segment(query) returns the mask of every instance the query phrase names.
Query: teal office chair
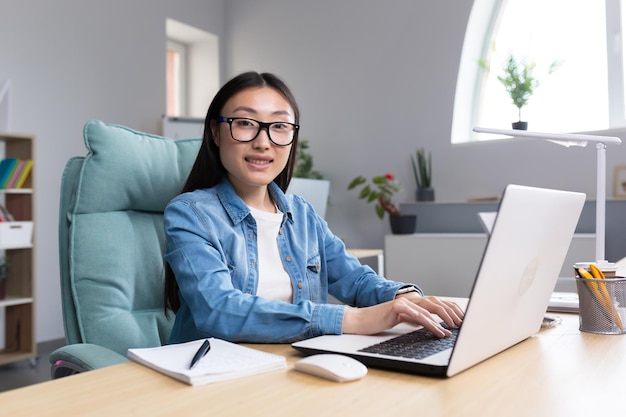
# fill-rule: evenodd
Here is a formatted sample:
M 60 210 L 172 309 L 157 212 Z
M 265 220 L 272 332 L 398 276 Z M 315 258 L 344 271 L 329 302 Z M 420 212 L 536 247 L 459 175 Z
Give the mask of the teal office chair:
M 163 214 L 166 203 L 179 192 L 193 164 L 201 143 L 201 139 L 174 140 L 96 121 L 89 121 L 84 128 L 84 139 L 88 152 L 86 156 L 71 158 L 66 165 L 61 184 L 59 232 L 59 247 L 63 318 L 67 345 L 55 350 L 50 357 L 52 379 L 127 361 L 127 348 L 161 346 L 168 339 L 173 321 L 173 314 L 166 318 L 163 308 L 163 251 L 164 247 Z

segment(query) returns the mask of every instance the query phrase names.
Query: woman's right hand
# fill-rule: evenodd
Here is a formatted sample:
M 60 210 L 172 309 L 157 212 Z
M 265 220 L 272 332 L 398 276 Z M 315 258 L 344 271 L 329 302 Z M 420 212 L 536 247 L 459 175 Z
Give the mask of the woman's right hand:
M 389 329 L 402 322 L 421 325 L 438 337 L 450 337 L 450 331 L 442 327 L 431 313 L 437 313 L 451 327 L 459 327 L 464 313 L 456 303 L 439 299 L 435 297 L 420 297 L 420 302 L 415 302 L 405 298 L 399 297 L 391 301 L 368 307 L 360 308 L 347 308 L 343 320 L 343 333 L 358 334 L 375 334 Z

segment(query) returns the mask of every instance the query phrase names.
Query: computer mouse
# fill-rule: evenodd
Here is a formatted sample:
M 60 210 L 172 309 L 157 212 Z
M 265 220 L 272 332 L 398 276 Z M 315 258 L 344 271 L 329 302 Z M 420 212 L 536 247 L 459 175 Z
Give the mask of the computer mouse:
M 344 382 L 357 380 L 363 378 L 367 373 L 367 367 L 357 360 L 347 356 L 338 354 L 316 354 L 301 359 L 295 363 L 294 368 L 299 371 L 338 382 Z

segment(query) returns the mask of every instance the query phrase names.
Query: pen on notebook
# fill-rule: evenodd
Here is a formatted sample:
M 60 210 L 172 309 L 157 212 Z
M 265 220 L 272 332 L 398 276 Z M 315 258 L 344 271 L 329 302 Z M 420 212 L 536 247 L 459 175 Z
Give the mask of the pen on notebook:
M 201 358 L 205 356 L 211 348 L 210 342 L 207 338 L 195 354 L 191 361 L 189 368 L 190 369 L 191 369 L 199 362 Z

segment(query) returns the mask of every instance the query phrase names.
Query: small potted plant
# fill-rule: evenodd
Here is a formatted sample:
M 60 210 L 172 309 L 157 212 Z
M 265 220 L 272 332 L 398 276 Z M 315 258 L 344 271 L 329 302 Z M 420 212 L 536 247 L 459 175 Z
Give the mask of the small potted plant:
M 294 168 L 293 177 L 301 178 L 318 179 L 324 179 L 321 173 L 313 169 L 313 156 L 307 151 L 309 147 L 309 142 L 307 139 L 301 138 L 298 142 L 296 153 L 296 163 Z
M 412 167 L 417 187 L 416 194 L 416 201 L 434 201 L 435 197 L 435 193 L 432 187 L 432 161 L 430 152 L 427 154 L 423 147 L 416 150 L 416 154 L 411 156 Z
M 288 192 L 299 195 L 309 201 L 314 207 L 316 211 L 321 217 L 325 216 L 329 195 L 330 185 L 330 181 L 323 179 L 323 175 L 318 171 L 313 168 L 314 164 L 313 157 L 308 151 L 309 147 L 309 140 L 300 137 L 296 151 L 296 164 L 294 168 L 293 176 L 288 187 Z
M 519 130 L 527 130 L 528 126 L 528 122 L 522 120 L 521 114 L 522 108 L 526 105 L 540 83 L 538 79 L 534 76 L 534 71 L 536 66 L 535 62 L 509 54 L 506 59 L 501 73 L 497 78 L 505 88 L 514 105 L 518 108 L 518 121 L 512 123 L 512 128 Z M 553 73 L 560 66 L 562 62 L 557 60 L 550 65 L 548 71 L 548 75 Z M 484 60 L 479 63 L 484 69 L 489 70 L 489 67 Z
M 0 258 L 0 300 L 6 298 L 6 283 L 8 276 L 8 265 L 5 257 L 2 258 Z
M 384 218 L 385 213 L 389 213 L 390 226 L 394 234 L 406 234 L 415 233 L 416 215 L 403 215 L 396 204 L 392 200 L 394 193 L 401 190 L 399 181 L 397 181 L 392 173 L 386 173 L 386 174 L 373 177 L 371 181 L 362 176 L 358 176 L 351 181 L 348 186 L 348 191 L 363 185 L 359 194 L 359 198 L 366 200 L 367 203 L 376 202 L 375 209 L 377 215 L 380 219 Z

